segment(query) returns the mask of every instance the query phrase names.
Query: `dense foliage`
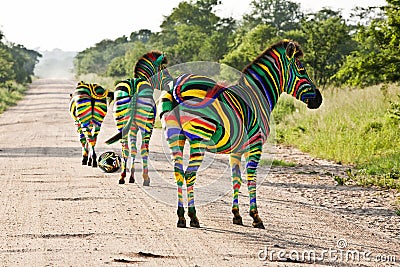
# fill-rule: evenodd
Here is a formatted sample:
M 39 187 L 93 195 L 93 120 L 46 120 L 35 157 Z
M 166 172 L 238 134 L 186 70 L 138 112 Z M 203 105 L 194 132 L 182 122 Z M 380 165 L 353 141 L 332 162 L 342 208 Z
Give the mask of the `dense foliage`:
M 127 44 L 125 52 L 118 49 L 118 40 L 108 42 L 109 50 L 102 50 L 99 44 L 80 53 L 75 62 L 80 74 L 94 72 L 99 75 L 118 76 L 130 76 L 133 66 L 140 55 L 149 49 L 158 49 L 167 53 L 171 64 L 200 60 L 221 62 L 240 70 L 271 44 L 284 38 L 296 40 L 301 44 L 305 55 L 303 61 L 318 87 L 324 89 L 324 105 L 316 112 L 310 111 L 290 100 L 284 98 L 279 102 L 273 113 L 277 126 L 277 134 L 279 141 L 296 146 L 317 156 L 349 164 L 355 164 L 359 170 L 355 173 L 348 173 L 350 177 L 366 185 L 373 184 L 400 189 L 399 179 L 400 175 L 400 156 L 398 148 L 400 145 L 399 86 L 388 90 L 390 83 L 399 83 L 400 76 L 400 0 L 387 0 L 387 6 L 353 10 L 353 16 L 348 19 L 343 18 L 340 10 L 322 9 L 314 13 L 303 13 L 299 4 L 284 0 L 252 0 L 251 10 L 239 20 L 218 17 L 217 12 L 220 0 L 183 0 L 160 25 L 161 31 L 156 33 L 145 30 L 131 33 L 130 40 L 124 39 Z M 363 90 L 334 90 L 340 87 L 359 87 L 372 86 L 379 84 L 384 85 Z M 117 49 L 121 54 L 110 60 L 111 56 Z M 95 54 L 101 54 L 102 60 L 96 60 Z
M 388 5 L 380 8 L 381 12 L 371 21 L 369 25 L 360 25 L 355 36 L 358 46 L 348 57 L 343 67 L 336 75 L 340 81 L 355 86 L 367 86 L 373 84 L 378 84 L 384 82 L 388 83 L 393 82 L 399 82 L 400 76 L 400 1 L 396 0 L 387 0 Z M 375 7 L 370 9 L 359 10 L 358 16 L 362 18 L 366 16 L 366 14 L 374 12 Z
M 9 44 L 4 41 L 4 36 L 0 30 L 0 113 L 2 113 L 7 107 L 16 103 L 16 101 L 22 98 L 23 92 L 25 88 L 24 85 L 31 82 L 35 66 L 41 54 L 33 50 L 26 49 L 24 46 L 17 44 Z
M 387 82 L 395 82 L 399 80 L 400 56 L 398 52 L 400 45 L 399 37 L 400 33 L 399 11 L 400 5 L 398 0 L 388 0 L 388 6 L 365 9 L 356 9 L 352 20 L 343 18 L 340 10 L 323 9 L 315 13 L 303 13 L 300 4 L 291 1 L 277 0 L 252 0 L 250 13 L 243 15 L 242 19 L 224 18 L 217 15 L 221 2 L 217 0 L 187 0 L 179 3 L 163 21 L 160 26 L 160 32 L 155 32 L 145 29 L 130 33 L 129 37 L 123 36 L 114 40 L 104 40 L 85 50 L 78 53 L 75 59 L 75 69 L 78 75 L 93 73 L 104 76 L 120 77 L 131 76 L 133 67 L 137 59 L 142 53 L 152 49 L 162 50 L 168 54 L 171 65 L 191 61 L 213 61 L 227 64 L 240 70 L 259 53 L 278 40 L 288 37 L 297 41 L 302 45 L 305 54 L 305 62 L 311 74 L 321 89 L 331 85 L 351 85 L 362 86 Z
M 31 82 L 31 78 L 34 73 L 34 68 L 41 54 L 36 51 L 27 49 L 23 46 L 18 44 L 7 44 L 3 42 L 4 35 L 0 31 L 0 87 L 4 87 L 6 83 L 16 82 L 22 84 Z

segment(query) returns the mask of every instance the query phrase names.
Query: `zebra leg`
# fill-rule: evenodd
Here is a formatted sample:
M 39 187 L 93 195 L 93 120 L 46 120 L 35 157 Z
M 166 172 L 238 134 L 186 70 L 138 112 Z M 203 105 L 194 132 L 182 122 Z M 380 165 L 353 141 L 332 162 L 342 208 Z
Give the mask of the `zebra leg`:
M 86 140 L 88 147 L 88 151 L 92 146 L 92 129 L 90 124 L 89 126 L 86 122 L 86 125 L 82 125 L 82 131 L 86 139 Z M 92 148 L 89 152 L 87 164 L 88 166 L 92 166 L 92 156 L 93 150 Z
M 142 140 L 141 151 L 143 174 L 143 185 L 145 186 L 149 186 L 150 184 L 150 179 L 148 173 L 148 165 L 149 147 L 149 143 L 151 136 L 152 133 L 150 132 L 142 132 Z
M 91 155 L 92 161 L 92 167 L 95 168 L 98 166 L 97 163 L 97 156 L 95 152 L 95 148 L 96 147 L 92 146 L 92 151 Z
M 97 156 L 95 152 L 95 148 L 97 141 L 97 137 L 100 131 L 101 126 L 101 122 L 100 125 L 95 125 L 93 128 L 94 132 L 92 134 L 92 138 L 90 143 L 92 152 L 91 156 L 92 158 L 92 167 L 96 167 L 98 166 L 97 161 Z
M 180 131 L 179 129 L 173 128 L 166 130 L 166 137 L 171 153 L 174 166 L 174 177 L 177 185 L 178 205 L 177 212 L 178 218 L 177 227 L 182 228 L 186 228 L 186 222 L 184 214 L 185 213 L 183 200 L 182 189 L 184 180 L 183 161 L 183 151 L 186 138 Z
M 86 138 L 83 138 L 84 142 L 83 143 L 81 138 L 82 146 L 82 165 L 87 165 L 88 163 L 88 155 L 89 147 L 87 141 L 86 143 Z
M 256 201 L 256 175 L 257 167 L 261 157 L 262 145 L 258 145 L 253 146 L 250 150 L 245 157 L 246 157 L 246 167 L 247 183 L 250 201 L 250 215 L 253 219 L 253 224 L 252 222 L 253 227 L 258 228 L 265 229 L 261 219 L 258 214 L 257 206 Z
M 203 160 L 206 146 L 202 143 L 198 141 L 191 141 L 190 144 L 190 154 L 188 166 L 185 173 L 185 177 L 187 190 L 188 206 L 188 214 L 191 220 L 189 225 L 192 227 L 200 227 L 199 221 L 196 215 L 196 212 L 194 200 L 194 187 L 196 178 L 196 174 Z
M 77 126 L 77 131 L 79 135 L 80 141 L 82 148 L 82 165 L 87 165 L 88 159 L 88 144 L 85 136 L 82 130 L 81 125 L 79 122 L 75 122 L 76 128 Z
M 88 139 L 89 144 L 90 148 L 89 158 L 88 162 L 88 166 L 97 167 L 97 162 L 95 150 L 95 142 L 96 144 L 92 131 L 92 127 L 89 132 Z
M 233 219 L 233 223 L 239 225 L 243 225 L 242 218 L 239 213 L 239 209 L 238 196 L 239 192 L 242 182 L 240 166 L 241 162 L 241 154 L 232 153 L 230 156 L 230 163 L 232 179 L 233 193 L 232 212 L 234 216 Z
M 121 144 L 121 152 L 122 156 L 121 167 L 121 172 L 119 182 L 119 184 L 123 184 L 125 183 L 126 171 L 127 160 L 129 156 L 129 150 L 127 137 L 124 137 L 120 140 Z
M 130 174 L 129 183 L 134 183 L 135 181 L 134 175 L 135 171 L 135 160 L 137 153 L 137 145 L 136 147 L 137 137 L 138 127 L 132 124 L 132 126 L 129 133 L 130 139 L 130 145 L 131 145 L 130 149 L 131 161 L 131 170 Z

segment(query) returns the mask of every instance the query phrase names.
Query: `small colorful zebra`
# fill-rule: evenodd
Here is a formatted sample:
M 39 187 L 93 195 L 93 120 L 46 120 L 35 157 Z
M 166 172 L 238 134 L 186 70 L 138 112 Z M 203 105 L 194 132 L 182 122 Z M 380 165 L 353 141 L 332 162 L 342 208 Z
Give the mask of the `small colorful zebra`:
M 95 150 L 98 135 L 103 121 L 107 112 L 107 102 L 110 103 L 113 98 L 113 93 L 94 83 L 86 83 L 80 80 L 73 94 L 70 94 L 70 99 L 69 108 L 70 114 L 75 123 L 82 147 L 82 165 L 88 165 L 93 167 L 97 167 L 97 160 Z
M 240 166 L 243 155 L 247 164 L 245 169 L 250 203 L 250 215 L 253 219 L 253 226 L 257 228 L 264 228 L 263 222 L 258 214 L 256 199 L 256 170 L 261 158 L 262 148 L 269 134 L 270 115 L 280 96 L 284 92 L 307 104 L 308 108 L 313 109 L 318 108 L 322 102 L 322 96 L 308 75 L 304 67 L 299 60 L 303 53 L 298 43 L 286 39 L 273 45 L 262 53 L 251 63 L 243 69 L 241 77 L 236 84 L 228 87 L 218 83 L 208 77 L 192 74 L 184 74 L 177 77 L 173 88 L 163 95 L 160 103 L 161 107 L 160 116 L 174 163 L 174 176 L 177 184 L 178 202 L 177 214 L 178 218 L 177 227 L 186 227 L 185 213 L 182 192 L 183 183 L 186 182 L 188 205 L 188 214 L 190 218 L 190 227 L 200 227 L 196 212 L 194 198 L 194 187 L 196 179 L 196 174 L 203 159 L 206 150 L 215 153 L 230 154 L 230 164 L 232 176 L 233 194 L 232 210 L 234 224 L 242 225 L 242 218 L 239 213 L 238 195 L 242 182 Z M 190 154 L 187 169 L 183 170 L 183 150 L 186 139 L 190 145 Z
M 134 73 L 134 77 L 117 83 L 114 95 L 115 102 L 114 109 L 114 116 L 119 133 L 105 142 L 110 144 L 120 139 L 122 150 L 122 170 L 118 184 L 124 184 L 126 175 L 126 166 L 129 155 L 131 155 L 131 169 L 129 183 L 134 183 L 135 159 L 137 152 L 136 144 L 138 131 L 140 130 L 142 139 L 142 143 L 140 149 L 142 160 L 142 165 L 143 185 L 148 186 L 150 182 L 148 171 L 149 142 L 152 134 L 156 113 L 156 105 L 153 97 L 154 89 L 161 89 L 162 86 L 166 87 L 173 80 L 166 69 L 167 59 L 165 55 L 158 51 L 152 51 L 143 55 L 138 61 L 135 66 Z

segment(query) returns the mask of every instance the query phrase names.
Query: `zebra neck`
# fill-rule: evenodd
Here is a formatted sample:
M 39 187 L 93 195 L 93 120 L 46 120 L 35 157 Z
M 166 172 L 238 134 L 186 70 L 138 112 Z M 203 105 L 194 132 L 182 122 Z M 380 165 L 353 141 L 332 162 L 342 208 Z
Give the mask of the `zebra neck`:
M 253 89 L 254 90 L 259 91 L 258 94 L 262 95 L 268 103 L 269 112 L 271 112 L 275 106 L 283 90 L 284 84 L 284 80 L 283 61 L 283 57 L 277 50 L 271 50 L 273 51 L 268 51 L 264 54 L 260 56 L 253 62 L 244 69 L 243 73 L 246 79 Z

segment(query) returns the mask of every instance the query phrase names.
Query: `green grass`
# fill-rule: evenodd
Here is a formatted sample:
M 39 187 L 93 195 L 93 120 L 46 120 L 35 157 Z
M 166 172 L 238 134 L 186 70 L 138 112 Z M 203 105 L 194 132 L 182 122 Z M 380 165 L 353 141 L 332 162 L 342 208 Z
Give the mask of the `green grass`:
M 397 112 L 400 105 L 400 87 L 392 85 L 387 88 L 378 86 L 362 89 L 351 90 L 347 89 L 337 90 L 326 90 L 322 93 L 324 98 L 322 106 L 316 110 L 308 110 L 305 105 L 288 96 L 284 96 L 283 106 L 278 102 L 277 109 L 279 113 L 276 130 L 278 142 L 295 146 L 306 152 L 318 157 L 333 160 L 339 163 L 353 165 L 359 174 L 352 178 L 365 179 L 358 181 L 367 185 L 376 185 L 388 188 L 396 188 L 400 190 L 400 117 Z M 286 110 L 286 116 L 281 115 Z
M 295 163 L 283 161 L 284 160 L 279 160 L 273 159 L 271 162 L 271 159 L 261 159 L 259 165 L 262 166 L 273 166 L 290 167 L 295 167 L 296 165 Z
M 83 74 L 76 78 L 77 81 L 83 81 L 87 83 L 96 83 L 109 90 L 114 91 L 115 86 L 115 82 L 119 80 L 121 80 L 124 78 L 119 79 L 117 78 L 101 76 L 94 74 Z
M 13 83 L 8 83 L 5 85 L 0 85 L 0 114 L 4 112 L 7 108 L 16 104 L 18 100 L 22 99 L 23 95 L 26 90 L 26 86 L 20 85 Z

